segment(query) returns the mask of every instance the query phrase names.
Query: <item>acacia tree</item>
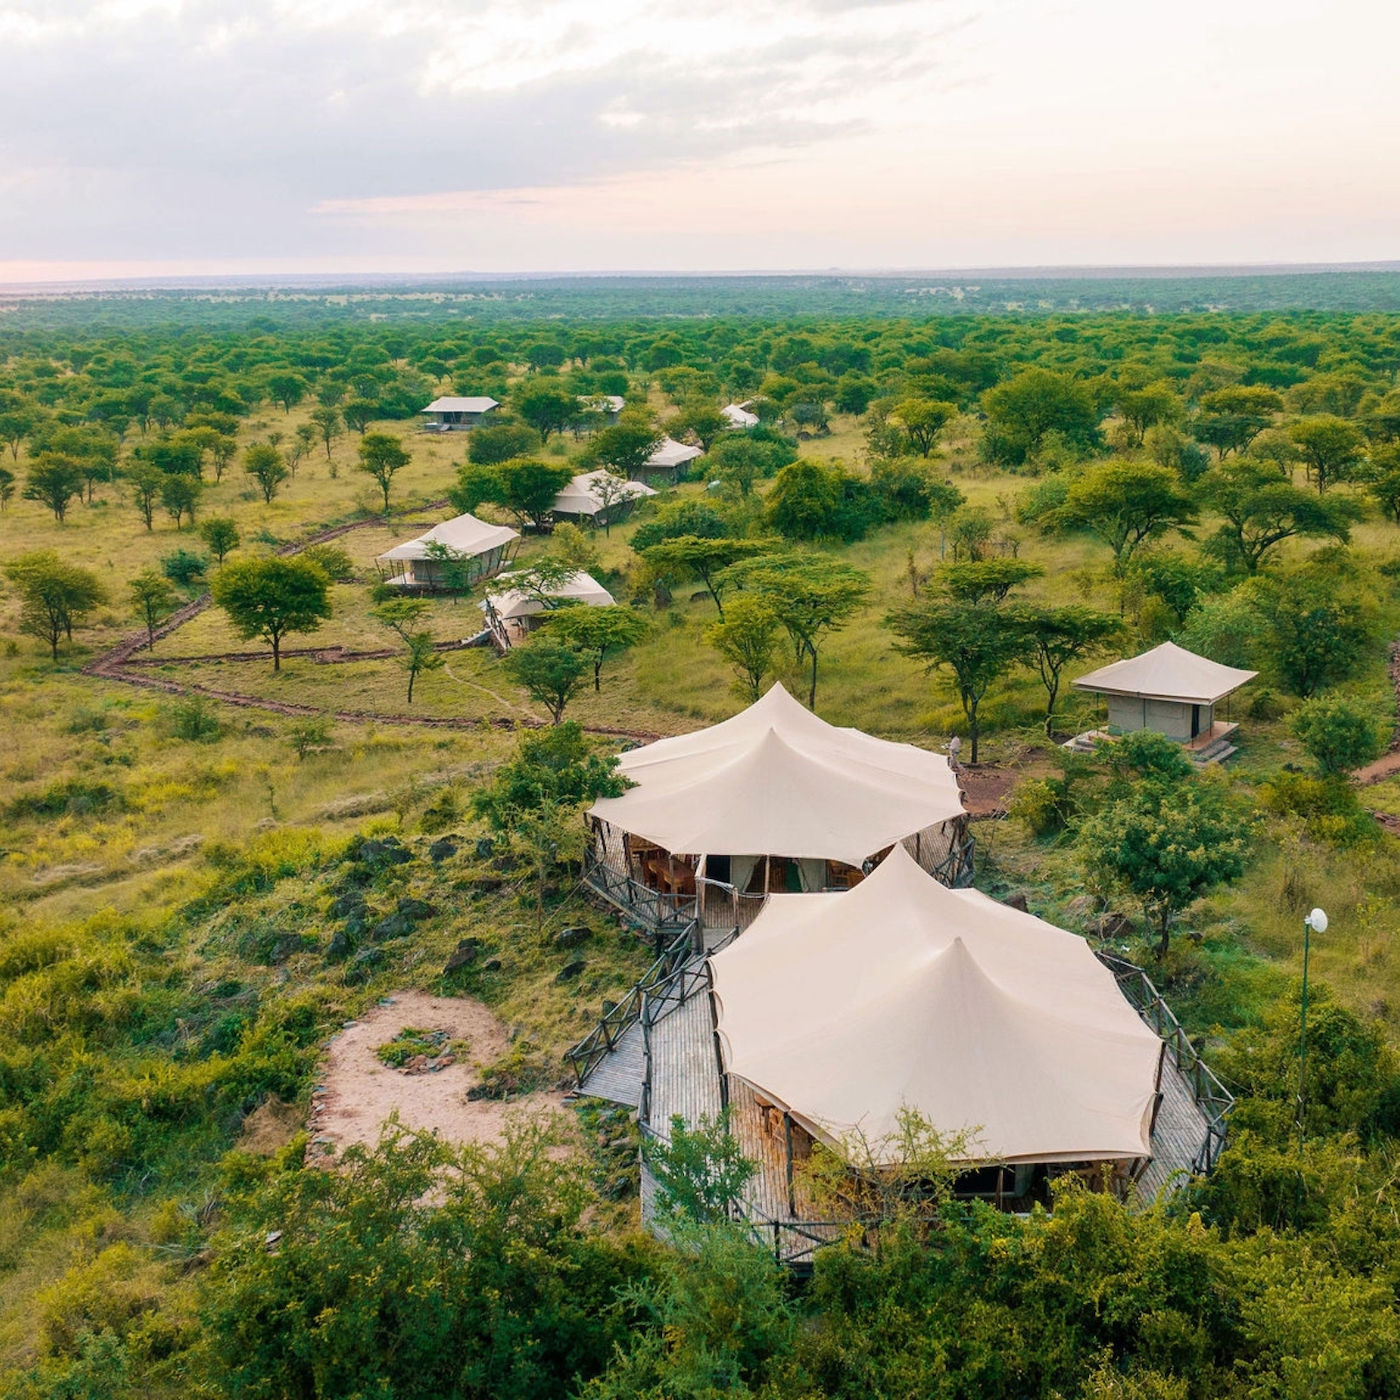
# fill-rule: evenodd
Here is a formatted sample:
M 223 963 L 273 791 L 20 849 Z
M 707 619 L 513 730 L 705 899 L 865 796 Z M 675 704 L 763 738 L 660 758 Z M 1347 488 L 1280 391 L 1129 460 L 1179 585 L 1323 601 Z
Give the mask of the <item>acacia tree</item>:
M 720 618 L 724 616 L 722 597 L 725 587 L 720 581 L 726 569 L 737 562 L 771 551 L 780 542 L 761 539 L 706 538 L 693 535 L 683 535 L 649 546 L 641 551 L 643 559 L 657 571 L 663 573 L 675 572 L 692 575 L 703 584 L 715 604 Z
M 649 627 L 647 619 L 633 608 L 621 605 L 606 606 L 577 606 L 564 608 L 554 613 L 549 622 L 549 632 L 591 658 L 596 692 L 600 691 L 600 674 L 605 661 L 637 645 L 647 634 Z
M 404 448 L 400 439 L 390 434 L 376 432 L 363 435 L 358 448 L 358 468 L 375 480 L 381 491 L 386 515 L 389 511 L 390 493 L 393 477 L 412 460 L 410 453 Z
M 51 510 L 60 526 L 64 523 L 69 505 L 75 497 L 80 497 L 83 489 L 83 474 L 74 460 L 52 453 L 42 453 L 28 472 L 25 486 L 22 493 L 25 498 L 39 502 Z
M 1160 465 L 1112 460 L 1086 471 L 1069 486 L 1064 505 L 1053 513 L 1058 524 L 1087 529 L 1112 549 L 1116 571 L 1120 574 L 1134 551 L 1146 541 L 1161 536 L 1194 520 L 1197 511 L 1173 471 Z
M 899 423 L 910 443 L 923 458 L 931 455 L 942 430 L 957 414 L 957 406 L 952 403 L 926 399 L 911 398 L 898 402 L 890 415 Z
M 729 612 L 705 629 L 704 638 L 731 666 L 735 674 L 735 689 L 746 701 L 755 702 L 760 698 L 764 679 L 772 669 L 780 623 L 769 602 L 764 598 L 749 594 L 741 594 L 731 602 Z
M 280 670 L 280 649 L 283 638 L 288 634 L 313 632 L 331 615 L 328 577 L 320 567 L 306 560 L 275 557 L 235 561 L 221 570 L 211 586 L 213 601 L 224 610 L 236 632 L 245 639 L 263 639 L 272 649 L 275 671 Z
M 1054 716 L 1063 670 L 1073 662 L 1106 649 L 1123 632 L 1120 619 L 1082 605 L 1067 605 L 1062 607 L 1017 607 L 1012 618 L 1027 642 L 1026 652 L 1038 670 L 1047 694 L 1044 728 L 1047 737 L 1052 735 Z
M 938 584 L 951 597 L 972 604 L 988 601 L 1003 602 L 1011 590 L 1045 574 L 1044 568 L 1032 562 L 1013 558 L 973 560 L 945 565 L 938 571 Z
M 457 483 L 448 493 L 455 508 L 470 513 L 484 502 L 498 505 L 516 518 L 519 523 L 539 533 L 547 532 L 555 499 L 572 478 L 573 470 L 567 465 L 553 465 L 535 459 L 520 458 L 488 465 L 469 463 L 459 468 Z
M 664 440 L 648 413 L 626 411 L 618 422 L 602 430 L 594 437 L 588 454 L 601 465 L 614 469 L 621 476 L 630 478 L 639 473 Z
M 1232 451 L 1243 453 L 1263 430 L 1268 427 L 1275 414 L 1284 411 L 1284 402 L 1277 392 L 1266 387 L 1233 385 L 1205 394 L 1200 401 L 1201 412 L 1192 426 L 1194 434 L 1199 441 L 1215 447 L 1221 459 Z
M 187 513 L 193 523 L 203 486 L 202 480 L 182 473 L 166 477 L 161 488 L 161 503 L 175 522 L 177 530 L 182 528 L 183 518 Z
M 1330 537 L 1344 543 L 1350 539 L 1349 525 L 1362 517 L 1356 501 L 1345 498 L 1322 499 L 1294 485 L 1285 472 L 1274 465 L 1242 457 L 1233 463 L 1223 463 L 1206 474 L 1197 485 L 1202 502 L 1222 516 L 1224 522 L 1215 535 L 1215 549 L 1229 561 L 1241 564 L 1249 575 L 1257 573 L 1267 554 L 1286 539 L 1297 536 Z
M 946 667 L 952 674 L 960 703 L 968 723 L 972 764 L 978 763 L 980 732 L 980 705 L 993 685 L 1023 658 L 1028 645 L 1021 624 L 1012 613 L 989 602 L 968 604 L 939 598 L 893 612 L 884 623 L 899 636 L 896 650 L 923 662 L 930 673 Z
M 123 476 L 131 490 L 133 499 L 149 531 L 153 529 L 154 511 L 166 479 L 164 474 L 155 464 L 136 458 L 125 467 Z
M 213 516 L 204 520 L 199 528 L 199 535 L 222 568 L 226 556 L 240 545 L 241 537 L 233 518 Z
M 9 468 L 0 466 L 0 510 L 6 510 L 15 493 L 15 475 Z
M 541 439 L 545 441 L 554 433 L 562 433 L 569 425 L 579 408 L 577 397 L 547 380 L 529 380 L 511 395 L 511 406 L 518 417 L 540 434 Z
M 511 648 L 504 657 L 503 664 L 509 677 L 534 700 L 548 710 L 555 725 L 561 724 L 566 707 L 586 682 L 588 665 L 576 648 L 550 637 L 546 631 L 536 634 L 524 642 Z
M 1360 432 L 1353 424 L 1342 418 L 1326 414 L 1300 419 L 1288 429 L 1289 436 L 1303 458 L 1307 472 L 1321 495 L 1331 485 L 1350 479 L 1362 457 L 1364 441 Z
M 740 560 L 717 575 L 716 586 L 721 589 L 735 588 L 766 600 L 793 642 L 796 663 L 800 664 L 805 656 L 810 664 L 808 708 L 815 710 L 820 648 L 829 635 L 843 628 L 867 596 L 872 582 L 867 574 L 838 560 L 819 555 L 794 554 Z
M 256 481 L 262 493 L 265 503 L 269 504 L 281 483 L 287 479 L 288 471 L 281 453 L 271 444 L 260 443 L 251 446 L 245 451 L 244 464 L 245 472 Z
M 4 566 L 4 573 L 16 587 L 21 600 L 20 630 L 45 642 L 50 648 L 53 661 L 58 661 L 58 642 L 65 637 L 71 643 L 74 630 L 94 608 L 108 601 L 106 591 L 93 573 L 63 561 L 55 551 L 38 551 L 18 556 Z
M 432 633 L 422 625 L 431 611 L 430 605 L 422 600 L 400 598 L 386 601 L 374 609 L 376 619 L 396 634 L 404 643 L 406 651 L 397 661 L 408 676 L 407 704 L 411 705 L 416 681 L 421 674 L 440 669 L 444 666 L 444 658 L 437 650 Z
M 153 570 L 146 570 L 133 578 L 128 585 L 135 614 L 144 621 L 148 631 L 148 646 L 154 648 L 154 634 L 157 624 L 172 611 L 176 600 L 176 594 L 169 580 Z

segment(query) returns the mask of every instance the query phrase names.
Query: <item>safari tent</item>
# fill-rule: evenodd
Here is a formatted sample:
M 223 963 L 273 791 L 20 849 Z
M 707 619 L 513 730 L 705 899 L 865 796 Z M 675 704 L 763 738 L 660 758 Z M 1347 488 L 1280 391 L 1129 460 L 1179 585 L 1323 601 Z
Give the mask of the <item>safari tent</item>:
M 1114 975 L 1079 937 L 971 889 L 951 889 L 930 878 L 904 849 L 895 849 L 871 876 L 846 894 L 816 893 L 769 900 L 744 934 L 709 958 L 717 1041 L 731 1096 L 787 1117 L 788 1141 L 817 1140 L 837 1149 L 859 1132 L 878 1163 L 904 1109 L 913 1109 L 945 1136 L 967 1134 L 966 1162 L 1004 1163 L 1016 1171 L 1006 1193 L 1024 1196 L 1038 1164 L 1100 1164 L 1103 1177 L 1134 1178 L 1149 1160 L 1164 1054 L 1162 1042 L 1121 994 Z
M 426 420 L 425 427 L 427 431 L 445 432 L 467 430 L 479 425 L 489 412 L 500 406 L 497 401 L 488 397 L 473 397 L 443 396 L 433 401 L 421 411 Z
M 501 646 L 508 647 L 522 640 L 536 626 L 539 615 L 547 611 L 547 601 L 537 592 L 509 587 L 512 575 L 502 575 L 500 582 L 508 586 L 499 591 L 488 595 L 479 605 L 486 616 L 487 627 Z M 550 601 L 585 606 L 610 606 L 615 601 L 610 593 L 589 574 L 579 571 L 553 587 L 547 596 Z
M 1198 754 L 1222 750 L 1238 725 L 1216 719 L 1216 705 L 1256 676 L 1257 672 L 1222 665 L 1168 641 L 1140 655 L 1110 664 L 1074 681 L 1074 688 L 1106 697 L 1109 734 L 1153 730 L 1179 742 Z
M 575 476 L 556 498 L 552 510 L 553 519 L 589 524 L 613 523 L 626 517 L 639 500 L 657 494 L 654 489 L 641 482 L 624 480 L 603 468 L 595 471 Z
M 732 429 L 747 430 L 757 426 L 760 420 L 758 416 L 747 409 L 745 405 L 731 403 L 720 411 Z
M 509 558 L 513 545 L 520 537 L 517 531 L 508 527 L 489 524 L 468 513 L 440 523 L 422 535 L 395 546 L 378 557 L 377 563 L 385 583 L 408 590 L 431 590 L 444 585 L 443 549 L 467 566 L 463 582 L 468 585 L 497 572 Z
M 680 443 L 666 437 L 647 460 L 634 474 L 637 479 L 649 482 L 657 480 L 672 484 L 679 480 L 688 464 L 704 454 L 701 448 Z
M 763 698 L 733 718 L 698 732 L 659 741 L 621 755 L 619 771 L 637 784 L 620 797 L 599 800 L 589 811 L 595 841 L 585 873 L 595 890 L 618 902 L 650 890 L 678 899 L 698 900 L 707 922 L 740 924 L 766 895 L 850 887 L 901 841 L 920 866 L 951 884 L 971 879 L 971 847 L 958 780 L 943 755 L 828 724 L 775 684 Z

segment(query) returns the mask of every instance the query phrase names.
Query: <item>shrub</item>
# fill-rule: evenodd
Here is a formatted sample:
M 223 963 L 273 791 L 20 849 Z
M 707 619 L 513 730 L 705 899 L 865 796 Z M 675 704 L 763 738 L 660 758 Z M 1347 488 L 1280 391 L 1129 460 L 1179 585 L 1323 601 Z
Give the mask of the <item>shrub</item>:
M 353 561 L 347 552 L 338 546 L 331 543 L 321 543 L 312 545 L 301 551 L 299 557 L 320 567 L 327 577 L 334 582 L 353 582 L 355 577 L 355 567 Z
M 1343 778 L 1336 776 L 1314 777 L 1286 772 L 1278 774 L 1262 785 L 1259 791 L 1260 806 L 1275 815 L 1300 817 L 1304 822 L 1306 831 L 1313 838 L 1338 846 L 1351 846 L 1375 841 L 1381 833 L 1378 824 L 1362 807 L 1356 792 Z
M 1293 732 L 1324 775 L 1339 775 L 1364 766 L 1379 756 L 1383 748 L 1382 736 L 1372 716 L 1346 700 L 1334 697 L 1316 697 L 1305 702 L 1292 717 L 1291 725 Z
M 181 548 L 160 558 L 161 572 L 170 580 L 183 587 L 191 587 L 204 579 L 208 560 Z

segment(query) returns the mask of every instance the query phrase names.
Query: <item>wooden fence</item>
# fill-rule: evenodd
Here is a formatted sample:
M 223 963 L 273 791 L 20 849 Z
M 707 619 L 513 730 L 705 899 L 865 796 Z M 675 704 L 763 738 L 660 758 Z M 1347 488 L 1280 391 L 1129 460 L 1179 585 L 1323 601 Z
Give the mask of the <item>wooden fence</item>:
M 582 879 L 586 886 L 618 909 L 629 921 L 654 934 L 694 924 L 698 917 L 697 896 L 664 893 L 650 888 L 620 871 L 599 854 L 592 846 L 585 851 Z
M 1166 1045 L 1177 1068 L 1190 1086 L 1195 1101 L 1205 1116 L 1208 1126 L 1206 1139 L 1192 1164 L 1193 1172 L 1204 1174 L 1212 1168 L 1225 1144 L 1227 1118 L 1234 1105 L 1234 1099 L 1192 1044 L 1174 1014 L 1143 969 L 1099 950 L 1097 957 L 1113 974 L 1128 1000 Z

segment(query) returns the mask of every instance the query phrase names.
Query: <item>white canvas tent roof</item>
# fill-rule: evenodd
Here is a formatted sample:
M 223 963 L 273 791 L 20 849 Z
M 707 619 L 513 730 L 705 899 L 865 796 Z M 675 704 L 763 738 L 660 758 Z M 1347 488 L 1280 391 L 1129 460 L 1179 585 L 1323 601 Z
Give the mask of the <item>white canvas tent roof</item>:
M 691 461 L 703 455 L 702 448 L 686 445 L 675 441 L 669 437 L 665 437 L 661 443 L 644 464 L 648 468 L 673 468 Z
M 423 560 L 429 558 L 427 544 L 434 542 L 441 544 L 464 558 L 487 553 L 520 537 L 518 532 L 510 527 L 489 524 L 468 513 L 440 523 L 419 537 L 395 546 L 378 557 L 383 561 Z
M 1136 698 L 1171 700 L 1199 704 L 1212 704 L 1257 676 L 1258 672 L 1224 666 L 1168 641 L 1138 656 L 1110 664 L 1076 680 L 1075 688 L 1098 693 L 1121 695 Z
M 553 511 L 562 514 L 592 516 L 604 509 L 604 503 L 596 493 L 600 480 L 610 477 L 626 489 L 619 493 L 619 499 L 633 500 L 658 494 L 654 489 L 640 482 L 626 481 L 605 469 L 600 469 L 593 472 L 574 476 L 567 486 L 559 493 L 554 502 Z
M 734 428 L 747 429 L 755 426 L 760 422 L 759 417 L 746 409 L 742 404 L 729 404 L 721 410 L 722 415 Z
M 942 755 L 827 724 L 775 684 L 761 700 L 727 721 L 696 733 L 666 739 L 621 755 L 618 770 L 639 784 L 620 797 L 597 801 L 590 813 L 625 831 L 648 838 L 673 853 L 766 855 L 835 860 L 857 865 L 894 842 L 964 813 L 957 778 Z
M 561 599 L 570 599 L 587 606 L 606 606 L 614 604 L 613 596 L 587 573 L 579 572 L 554 589 L 550 596 Z M 533 615 L 545 610 L 541 600 L 518 590 L 508 588 L 500 593 L 489 595 L 479 606 L 484 612 L 489 606 L 504 620 Z M 512 575 L 502 574 L 499 581 L 508 584 Z
M 873 1148 L 894 1131 L 901 1108 L 915 1109 L 943 1134 L 969 1133 L 968 1160 L 1077 1161 L 1147 1157 L 1161 1043 L 1135 1012 L 1083 939 L 969 889 L 952 890 L 936 882 L 899 847 L 870 877 L 848 893 L 793 894 L 768 902 L 745 934 L 710 959 L 719 1035 L 726 1067 L 831 1144 L 858 1130 Z
M 483 413 L 500 405 L 493 398 L 482 396 L 467 397 L 455 396 L 443 396 L 436 399 L 424 408 L 421 412 L 450 412 Z

